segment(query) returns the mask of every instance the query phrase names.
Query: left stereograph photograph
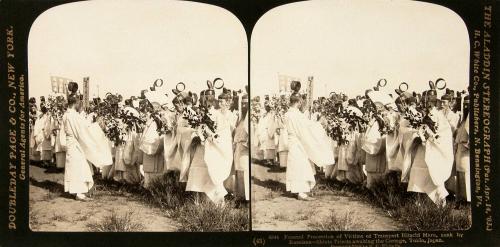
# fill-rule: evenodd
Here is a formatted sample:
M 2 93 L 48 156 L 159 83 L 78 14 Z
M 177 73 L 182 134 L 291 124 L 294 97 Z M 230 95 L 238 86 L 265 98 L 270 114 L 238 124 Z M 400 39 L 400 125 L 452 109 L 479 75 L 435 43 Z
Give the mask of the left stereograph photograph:
M 249 226 L 248 90 L 248 45 L 245 31 L 240 21 L 227 10 L 212 5 L 179 1 L 88 1 L 61 5 L 49 9 L 38 17 L 31 27 L 28 44 L 30 127 L 30 148 L 29 223 L 31 231 L 54 232 L 160 232 L 247 231 Z

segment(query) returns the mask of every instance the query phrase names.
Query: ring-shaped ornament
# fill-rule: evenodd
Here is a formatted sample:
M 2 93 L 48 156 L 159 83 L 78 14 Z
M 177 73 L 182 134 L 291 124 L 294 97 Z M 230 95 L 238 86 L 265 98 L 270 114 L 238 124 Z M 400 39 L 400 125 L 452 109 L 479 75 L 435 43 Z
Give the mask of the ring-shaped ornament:
M 153 87 L 162 87 L 164 82 L 163 81 L 162 79 L 156 79 L 153 85 L 155 86 Z
M 214 79 L 213 83 L 213 87 L 216 89 L 222 89 L 224 86 L 224 82 L 222 78 L 217 78 L 215 79 Z M 219 86 L 217 86 L 217 82 L 220 81 L 221 83 L 221 85 Z
M 446 81 L 442 78 L 438 78 L 435 83 L 436 88 L 440 90 L 444 90 L 446 87 Z M 441 87 L 439 87 L 439 83 L 442 82 L 443 86 Z
M 405 92 L 409 89 L 409 85 L 405 82 L 402 82 L 399 86 L 399 90 L 403 92 Z M 402 86 L 405 85 L 405 87 L 403 90 Z
M 184 83 L 183 82 L 179 82 L 176 86 L 176 90 L 180 92 L 184 91 L 186 87 Z M 182 89 L 180 89 L 180 86 L 182 86 Z
M 385 87 L 387 84 L 387 80 L 385 79 L 380 79 L 377 84 L 378 87 Z M 381 83 L 383 80 L 384 84 Z

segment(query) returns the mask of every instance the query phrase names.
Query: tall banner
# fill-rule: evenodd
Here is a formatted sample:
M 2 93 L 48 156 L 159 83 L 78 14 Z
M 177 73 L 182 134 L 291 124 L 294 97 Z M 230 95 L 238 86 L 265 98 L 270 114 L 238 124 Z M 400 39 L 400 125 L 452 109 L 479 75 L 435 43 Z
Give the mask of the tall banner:
M 310 116 L 308 117 L 311 117 L 312 111 L 313 93 L 313 88 L 314 84 L 313 81 L 314 77 L 313 76 L 309 76 L 308 78 L 306 91 L 307 95 L 307 109 L 309 109 L 309 112 Z
M 67 84 L 73 80 L 67 78 L 56 76 L 51 76 L 50 78 L 51 82 L 51 86 L 53 94 L 54 93 L 61 93 L 65 95 L 69 94 L 68 93 Z
M 290 85 L 292 81 L 301 81 L 301 79 L 299 78 L 286 75 L 279 74 L 278 76 L 279 84 L 279 93 L 289 93 L 291 92 Z
M 89 77 L 84 77 L 83 80 L 83 104 L 84 108 L 88 108 L 89 106 Z

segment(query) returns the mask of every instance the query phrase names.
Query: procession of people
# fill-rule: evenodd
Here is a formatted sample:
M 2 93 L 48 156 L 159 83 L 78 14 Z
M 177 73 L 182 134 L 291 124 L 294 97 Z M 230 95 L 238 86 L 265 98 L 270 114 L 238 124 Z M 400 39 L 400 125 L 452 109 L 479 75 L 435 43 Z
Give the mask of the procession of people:
M 207 81 L 207 88 L 199 93 L 188 91 L 184 83 L 178 83 L 174 89 L 165 93 L 162 79 L 156 80 L 153 86 L 137 95 L 125 98 L 121 95 L 108 92 L 104 98 L 94 97 L 85 104 L 76 82 L 69 82 L 67 94 L 55 94 L 40 98 L 38 103 L 35 97 L 30 98 L 30 161 L 39 163 L 44 167 L 56 169 L 60 172 L 64 172 L 64 190 L 82 201 L 92 200 L 87 194 L 94 184 L 94 178 L 99 175 L 103 179 L 112 180 L 124 183 L 140 185 L 147 189 L 167 172 L 178 172 L 179 183 L 184 185 L 186 191 L 202 194 L 215 203 L 223 203 L 229 194 L 242 201 L 249 201 L 249 165 L 248 94 L 247 90 L 231 90 L 225 87 L 222 78 Z
M 379 182 L 389 179 L 388 174 L 396 174 L 400 184 L 409 192 L 426 194 L 436 205 L 445 206 L 447 196 L 453 195 L 458 202 L 466 203 L 471 201 L 468 106 L 469 99 L 467 90 L 455 91 L 446 87 L 446 80 L 439 78 L 434 81 L 429 81 L 429 89 L 422 92 L 411 92 L 409 83 L 402 82 L 398 89 L 390 90 L 386 88 L 387 80 L 381 78 L 375 86 L 358 95 L 348 95 L 338 92 L 333 92 L 327 97 L 318 97 L 311 101 L 301 88 L 301 83 L 295 80 L 290 83 L 291 92 L 284 91 L 274 95 L 254 96 L 251 101 L 251 130 L 252 140 L 251 157 L 253 161 L 281 171 L 286 170 L 286 190 L 294 194 L 300 200 L 314 200 L 310 192 L 316 184 L 315 176 L 319 172 L 324 173 L 324 178 L 362 186 L 372 190 Z

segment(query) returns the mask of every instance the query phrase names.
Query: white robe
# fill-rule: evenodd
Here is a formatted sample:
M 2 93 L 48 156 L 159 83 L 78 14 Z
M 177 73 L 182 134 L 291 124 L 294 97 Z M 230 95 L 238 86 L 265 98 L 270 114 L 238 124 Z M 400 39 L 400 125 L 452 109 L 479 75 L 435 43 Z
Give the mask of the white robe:
M 387 133 L 385 141 L 386 149 L 387 169 L 391 171 L 401 171 L 401 163 L 398 163 L 397 157 L 401 146 L 401 139 L 400 128 L 396 128 L 393 133 Z M 389 118 L 391 122 L 389 123 L 395 127 L 395 122 L 400 122 L 398 114 L 394 111 L 390 111 Z
M 210 112 L 215 118 L 217 126 L 217 131 L 218 137 L 212 140 L 208 139 L 202 144 L 197 146 L 195 149 L 186 187 L 186 191 L 204 192 L 209 199 L 216 203 L 223 201 L 224 197 L 227 193 L 224 182 L 230 175 L 233 161 L 232 138 L 231 130 L 234 129 L 234 117 L 230 111 L 223 113 L 217 110 L 211 109 Z
M 329 145 L 324 145 L 329 138 L 323 128 L 318 128 L 317 122 L 309 120 L 306 116 L 297 109 L 292 107 L 285 115 L 285 125 L 288 132 L 288 143 L 289 151 L 287 159 L 286 184 L 286 190 L 295 193 L 301 193 L 308 192 L 315 186 L 314 169 L 310 162 L 312 162 L 321 167 L 335 163 L 334 158 Z
M 400 171 L 401 169 L 401 182 L 407 183 L 409 178 L 409 174 L 411 166 L 412 161 L 416 153 L 416 144 L 415 146 L 417 135 L 417 130 L 410 127 L 408 120 L 401 118 L 400 122 L 399 133 L 399 137 L 400 147 L 397 154 L 395 163 Z
M 357 132 L 352 132 L 349 137 L 349 144 L 343 144 L 338 147 L 338 157 L 337 164 L 333 172 L 330 176 L 334 176 L 337 180 L 342 181 L 346 179 L 352 183 L 357 184 L 361 184 L 364 179 L 364 175 L 362 169 L 362 164 L 360 164 L 360 157 L 359 153 L 361 150 L 361 134 Z
M 438 124 L 438 128 L 437 133 L 440 137 L 435 140 L 427 140 L 425 144 L 418 145 L 413 163 L 410 171 L 410 175 L 408 187 L 408 191 L 420 193 L 426 193 L 433 202 L 437 204 L 447 196 L 448 194 L 444 184 L 451 174 L 454 159 L 453 155 L 453 140 L 451 128 L 445 116 L 439 111 L 431 111 L 435 114 Z
M 251 125 L 251 140 L 252 138 L 251 145 L 251 158 L 259 161 L 264 159 L 263 150 L 262 152 L 261 145 L 259 139 L 259 126 L 260 119 L 259 122 L 252 122 Z
M 146 126 L 143 133 L 141 137 L 139 149 L 144 152 L 143 157 L 144 181 L 144 187 L 148 188 L 152 181 L 157 178 L 161 176 L 164 172 L 164 163 L 165 161 L 163 151 L 163 136 L 160 136 L 157 131 L 157 125 L 155 121 L 150 117 L 146 123 Z
M 275 133 L 276 133 L 277 125 L 275 119 L 275 114 L 272 112 L 267 112 L 261 119 L 259 123 L 259 133 L 258 138 L 259 136 L 260 147 L 264 153 L 264 159 L 269 159 L 274 160 L 276 156 Z
M 457 148 L 455 156 L 457 176 L 457 180 L 456 189 L 457 198 L 470 202 L 471 200 L 470 161 L 469 135 L 469 118 L 467 118 L 460 126 L 457 131 L 457 135 L 455 141 Z
M 279 156 L 280 167 L 285 167 L 287 166 L 288 146 L 288 133 L 282 119 L 278 119 L 277 121 L 279 130 L 278 142 L 277 149 Z
M 53 137 L 55 138 L 54 151 L 56 155 L 56 164 L 57 168 L 64 168 L 66 160 L 65 161 L 66 155 L 66 134 L 64 130 L 64 127 L 61 119 L 61 122 L 57 121 L 53 121 L 53 127 L 56 131 L 56 135 Z
M 42 160 L 46 160 L 50 161 L 52 154 L 52 148 L 51 141 L 50 137 L 52 133 L 51 124 L 51 117 L 48 112 L 44 114 L 40 115 L 36 122 L 33 130 L 35 139 L 35 143 L 34 147 L 37 152 L 40 152 Z
M 249 177 L 248 170 L 249 172 L 249 142 L 248 135 L 249 137 L 248 128 L 248 114 L 245 119 L 239 123 L 235 131 L 234 144 L 235 142 L 234 161 L 236 173 L 235 190 L 236 194 L 244 198 L 248 201 L 249 199 L 250 188 Z
M 101 148 L 102 144 L 98 142 L 103 140 L 95 136 L 96 131 L 92 132 L 88 124 L 79 113 L 70 108 L 66 112 L 63 118 L 64 129 L 66 134 L 66 160 L 64 180 L 64 186 L 65 192 L 73 193 L 86 193 L 93 185 L 92 172 L 87 161 L 88 160 L 99 166 L 108 165 L 112 165 L 111 155 L 108 149 Z
M 445 117 L 447 119 L 452 131 L 453 134 L 457 128 L 458 125 L 460 120 L 460 115 L 457 113 L 456 113 L 449 109 L 445 110 L 441 110 L 441 111 Z
M 166 144 L 165 149 L 165 154 L 166 170 L 171 171 L 180 171 L 180 176 L 179 178 L 180 182 L 187 182 L 188 178 L 189 170 L 192 162 L 191 157 L 195 150 L 191 147 L 193 138 L 194 129 L 190 127 L 186 119 L 183 118 L 182 115 L 176 115 L 171 117 L 177 117 L 176 124 L 176 128 L 173 134 L 169 136 L 167 135 L 164 143 Z
M 165 167 L 164 166 L 165 172 L 166 172 L 170 170 L 175 170 L 172 161 L 170 160 L 173 156 L 169 155 L 172 149 L 173 148 L 174 148 L 176 144 L 175 139 L 175 133 L 174 135 L 175 130 L 173 130 L 169 133 L 165 134 L 163 139 Z M 171 126 L 174 126 L 176 121 L 177 116 L 175 112 L 167 111 L 166 111 L 164 116 L 163 116 L 165 121 Z
M 35 138 L 35 133 L 36 119 L 35 122 L 30 121 L 30 127 L 29 125 L 30 134 L 29 149 L 30 147 L 29 157 L 30 161 L 40 161 L 40 152 L 36 150 L 37 144 Z
M 383 178 L 387 170 L 387 161 L 385 149 L 385 135 L 382 135 L 379 130 L 379 126 L 378 122 L 374 119 L 372 119 L 371 123 L 367 129 L 366 133 L 363 137 L 362 148 L 366 153 L 365 167 L 367 174 L 367 179 L 366 188 L 372 188 L 373 184 Z
M 138 157 L 136 154 L 136 149 L 139 149 L 138 145 L 135 145 L 138 138 L 138 134 L 134 131 L 127 131 L 125 139 L 125 143 L 118 146 L 115 150 L 114 179 L 118 181 L 123 180 L 126 182 L 131 184 L 140 183 L 141 181 L 140 165 L 138 163 Z

